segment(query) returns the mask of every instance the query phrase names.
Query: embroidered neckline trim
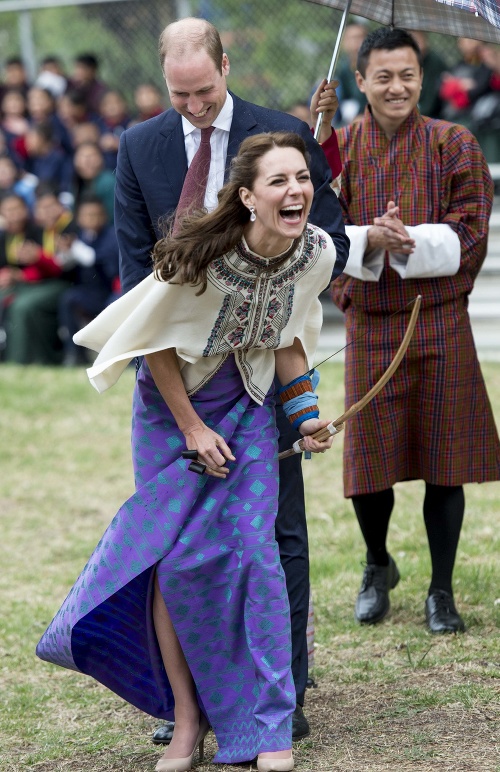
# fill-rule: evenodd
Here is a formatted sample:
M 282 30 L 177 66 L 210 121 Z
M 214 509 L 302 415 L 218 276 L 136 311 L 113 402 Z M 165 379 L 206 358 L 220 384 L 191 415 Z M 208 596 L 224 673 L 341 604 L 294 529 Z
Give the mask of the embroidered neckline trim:
M 243 236 L 241 240 L 236 246 L 234 250 L 240 258 L 257 267 L 261 270 L 273 270 L 283 266 L 283 265 L 298 249 L 305 235 L 303 234 L 294 240 L 288 249 L 284 252 L 272 257 L 264 257 L 252 251 Z

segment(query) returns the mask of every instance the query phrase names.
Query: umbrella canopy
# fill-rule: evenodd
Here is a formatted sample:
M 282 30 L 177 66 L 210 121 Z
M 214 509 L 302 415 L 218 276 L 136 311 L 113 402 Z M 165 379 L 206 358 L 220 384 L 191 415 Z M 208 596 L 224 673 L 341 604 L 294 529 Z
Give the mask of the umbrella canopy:
M 496 0 L 441 0 L 437 2 L 433 0 L 352 0 L 350 13 L 378 22 L 383 25 L 451 35 L 457 37 L 466 37 L 492 43 L 500 43 L 500 30 L 491 24 L 500 25 L 500 14 Z M 344 11 L 346 7 L 346 0 L 307 0 L 307 1 Z M 485 17 L 475 15 L 476 11 Z
M 437 2 L 443 3 L 466 11 L 481 15 L 484 18 L 491 24 L 499 28 L 500 28 L 500 9 L 499 0 L 437 0 Z

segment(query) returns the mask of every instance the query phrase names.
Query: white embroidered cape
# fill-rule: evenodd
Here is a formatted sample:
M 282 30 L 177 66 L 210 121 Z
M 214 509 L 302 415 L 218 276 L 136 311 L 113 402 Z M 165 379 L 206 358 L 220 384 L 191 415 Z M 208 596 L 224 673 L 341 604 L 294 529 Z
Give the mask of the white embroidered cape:
M 193 395 L 211 378 L 229 355 L 234 353 L 246 390 L 257 403 L 262 404 L 275 376 L 274 349 L 289 347 L 297 337 L 301 342 L 307 358 L 308 368 L 312 367 L 322 322 L 322 309 L 318 296 L 329 285 L 336 255 L 335 247 L 329 235 L 313 225 L 308 225 L 294 253 L 280 266 L 272 268 L 273 258 L 263 258 L 250 251 L 244 239 L 235 249 L 212 262 L 207 272 L 207 289 L 201 296 L 195 296 L 200 287 L 161 281 L 152 274 L 130 291 L 109 306 L 94 320 L 74 336 L 74 342 L 100 353 L 87 373 L 91 382 L 100 393 L 113 385 L 133 358 L 175 347 L 186 392 Z

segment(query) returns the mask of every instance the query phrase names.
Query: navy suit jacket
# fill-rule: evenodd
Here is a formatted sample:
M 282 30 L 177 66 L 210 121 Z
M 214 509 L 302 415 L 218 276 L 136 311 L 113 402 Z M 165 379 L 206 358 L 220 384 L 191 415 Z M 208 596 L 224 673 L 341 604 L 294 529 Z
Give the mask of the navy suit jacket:
M 187 162 L 181 116 L 172 108 L 160 115 L 126 130 L 121 136 L 116 173 L 115 212 L 115 224 L 120 250 L 120 274 L 123 292 L 129 291 L 152 271 L 151 255 L 155 242 L 163 236 L 162 219 L 171 215 L 177 207 L 187 169 Z M 329 233 L 335 243 L 337 255 L 333 278 L 341 273 L 347 261 L 349 246 L 337 197 L 330 187 L 331 172 L 323 152 L 305 123 L 289 115 L 249 103 L 232 94 L 234 102 L 233 116 L 227 150 L 226 174 L 232 158 L 237 154 L 241 142 L 248 136 L 264 132 L 281 131 L 292 131 L 302 135 L 311 156 L 311 173 L 315 194 L 309 220 Z

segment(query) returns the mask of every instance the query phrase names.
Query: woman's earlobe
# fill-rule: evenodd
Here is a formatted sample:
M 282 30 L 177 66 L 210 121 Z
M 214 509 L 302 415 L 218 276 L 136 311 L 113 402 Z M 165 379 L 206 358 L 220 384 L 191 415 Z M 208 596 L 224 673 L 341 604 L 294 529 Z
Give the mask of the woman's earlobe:
M 251 190 L 250 192 L 247 188 L 241 187 L 240 187 L 239 191 L 239 195 L 242 202 L 247 208 L 251 206 L 252 205 L 251 196 Z

